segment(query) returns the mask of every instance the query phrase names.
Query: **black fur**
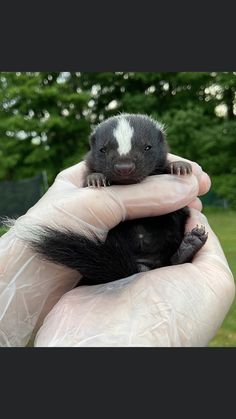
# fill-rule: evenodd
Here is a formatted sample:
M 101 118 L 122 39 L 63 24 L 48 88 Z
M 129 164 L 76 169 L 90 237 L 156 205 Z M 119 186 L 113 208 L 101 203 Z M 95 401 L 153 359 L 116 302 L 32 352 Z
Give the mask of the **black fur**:
M 109 282 L 111 279 L 111 272 L 113 272 L 112 280 L 116 280 L 126 276 L 132 275 L 133 273 L 138 272 L 136 263 L 134 262 L 132 251 L 128 244 L 120 233 L 118 228 L 114 233 L 109 236 L 109 240 L 103 242 L 99 239 L 90 231 L 90 234 L 93 239 L 89 239 L 68 229 L 58 230 L 48 227 L 44 227 L 34 231 L 34 233 L 38 237 L 30 242 L 31 248 L 40 254 L 43 258 L 55 263 L 61 264 L 73 269 L 77 270 L 85 277 L 91 279 L 91 283 L 96 283 Z M 101 263 L 104 259 L 106 263 Z M 118 268 L 114 269 L 115 265 Z
M 119 116 L 110 118 L 100 124 L 91 135 L 90 140 L 91 151 L 85 157 L 86 162 L 91 173 L 102 173 L 111 184 L 129 184 L 139 182 L 151 174 L 161 174 L 165 172 L 167 161 L 167 155 L 168 147 L 161 129 L 159 129 L 157 123 L 144 115 L 129 115 L 124 116 L 133 128 L 132 147 L 130 153 L 124 156 L 119 156 L 117 149 L 118 145 L 113 132 L 119 120 Z M 121 162 L 134 162 L 136 166 L 135 171 L 127 178 L 117 175 L 114 171 L 114 165 Z M 151 150 L 145 151 L 145 146 L 151 146 Z M 101 153 L 100 150 L 105 147 L 107 153 Z
M 113 281 L 139 272 L 173 264 L 189 262 L 206 241 L 207 237 L 204 230 L 197 228 L 190 233 L 184 234 L 186 222 L 190 212 L 186 207 L 176 211 L 162 216 L 126 221 L 121 223 L 109 232 L 104 243 L 95 236 L 88 238 L 66 229 L 61 231 L 47 227 L 42 227 L 34 233 L 35 238 L 29 243 L 32 248 L 47 260 L 61 264 L 78 271 L 84 276 L 78 285 L 85 284 L 89 285 Z M 154 120 L 142 115 L 132 115 L 128 114 L 110 118 L 99 125 L 92 134 L 90 140 L 91 151 L 86 155 L 85 160 L 90 171 L 85 183 L 97 187 L 113 184 L 124 184 L 137 183 L 149 175 L 170 173 L 184 175 L 191 173 L 191 166 L 185 162 L 168 163 L 167 158 L 168 147 L 161 128 Z M 131 151 L 122 156 L 118 152 L 118 143 L 114 135 L 114 130 L 119 122 L 120 118 L 126 118 L 133 130 Z M 135 167 L 130 174 L 117 174 L 115 167 L 120 164 Z

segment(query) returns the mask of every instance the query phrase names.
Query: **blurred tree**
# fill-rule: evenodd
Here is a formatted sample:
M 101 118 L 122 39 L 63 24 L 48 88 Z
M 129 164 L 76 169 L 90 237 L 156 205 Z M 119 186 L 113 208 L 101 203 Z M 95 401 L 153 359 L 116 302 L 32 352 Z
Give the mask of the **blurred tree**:
M 0 178 L 7 179 L 30 177 L 46 168 L 50 183 L 61 169 L 80 160 L 87 147 L 87 139 L 90 128 L 89 123 L 83 116 L 83 112 L 87 108 L 90 95 L 87 91 L 78 90 L 77 75 L 71 77 L 70 73 L 1 73 L 0 82 Z

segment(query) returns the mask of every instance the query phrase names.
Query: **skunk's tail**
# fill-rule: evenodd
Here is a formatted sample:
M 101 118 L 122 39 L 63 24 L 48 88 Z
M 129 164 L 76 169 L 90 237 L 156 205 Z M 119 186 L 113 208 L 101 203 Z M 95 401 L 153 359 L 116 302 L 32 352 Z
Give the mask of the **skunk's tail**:
M 79 284 L 85 284 L 90 285 L 114 281 L 132 275 L 140 271 L 135 260 L 135 256 L 129 247 L 128 242 L 117 233 L 112 234 L 108 234 L 107 238 L 105 242 L 93 235 L 91 239 L 68 229 L 59 230 L 49 227 L 42 226 L 38 229 L 33 231 L 33 235 L 27 242 L 33 251 L 35 251 L 44 259 L 77 270 L 83 277 Z

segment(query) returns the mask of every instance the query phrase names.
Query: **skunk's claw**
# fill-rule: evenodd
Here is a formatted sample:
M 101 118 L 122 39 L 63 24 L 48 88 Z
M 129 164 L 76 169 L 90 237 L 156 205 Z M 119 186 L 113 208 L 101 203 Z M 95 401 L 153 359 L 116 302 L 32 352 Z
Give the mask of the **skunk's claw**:
M 177 161 L 175 162 L 171 162 L 170 165 L 170 173 L 173 174 L 180 176 L 181 175 L 188 175 L 192 173 L 192 167 L 190 163 L 183 161 Z
M 101 189 L 99 188 L 104 187 L 107 185 L 106 177 L 101 173 L 92 173 L 87 176 L 87 186 L 89 187 Z

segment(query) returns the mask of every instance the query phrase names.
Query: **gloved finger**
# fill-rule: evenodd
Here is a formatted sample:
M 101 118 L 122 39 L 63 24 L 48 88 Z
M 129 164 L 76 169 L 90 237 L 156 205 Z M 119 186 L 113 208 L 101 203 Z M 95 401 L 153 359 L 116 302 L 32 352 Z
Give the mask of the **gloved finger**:
M 199 185 L 197 179 L 194 175 L 186 176 L 160 175 L 147 177 L 141 184 L 120 186 L 116 185 L 108 189 L 107 192 L 111 197 L 116 196 L 122 204 L 125 210 L 125 219 L 137 218 L 162 215 L 176 210 L 181 208 L 188 204 L 195 199 L 198 194 Z
M 32 223 L 34 218 L 37 223 L 47 224 L 55 227 L 60 225 L 70 228 L 76 228 L 80 229 L 83 221 L 85 230 L 87 224 L 103 230 L 107 230 L 126 218 L 135 218 L 145 216 L 160 215 L 180 208 L 188 204 L 198 195 L 202 180 L 198 175 L 198 185 L 195 176 L 175 176 L 171 175 L 151 176 L 145 179 L 141 184 L 120 186 L 117 185 L 99 190 L 92 190 L 88 188 L 82 188 L 86 174 L 86 166 L 84 161 L 61 172 L 57 177 L 54 183 L 51 187 L 38 203 L 27 212 L 27 216 L 32 218 L 28 221 Z
M 62 171 L 57 175 L 56 180 L 68 181 L 70 182 L 79 188 L 84 186 L 84 180 L 88 171 L 85 161 L 81 162 L 76 164 Z
M 209 175 L 203 171 L 200 165 L 195 162 L 188 159 L 183 158 L 173 154 L 169 153 L 168 156 L 168 160 L 171 161 L 175 161 L 182 160 L 186 161 L 190 163 L 192 167 L 192 171 L 194 175 L 198 178 L 199 186 L 199 196 L 203 195 L 208 192 L 211 186 L 211 181 Z
M 17 220 L 16 225 L 20 226 L 20 223 L 26 225 L 27 219 L 29 225 L 33 223 L 47 225 L 56 227 L 60 226 L 82 230 L 88 230 L 89 226 L 106 231 L 125 219 L 161 215 L 178 209 L 186 205 L 194 199 L 198 194 L 199 185 L 197 179 L 194 175 L 186 176 L 158 175 L 147 177 L 142 183 L 130 185 L 114 185 L 110 187 L 98 189 L 84 188 L 78 188 L 72 184 L 59 180 L 60 188 L 56 182 L 51 188 L 37 204 L 28 211 L 26 215 Z
M 203 206 L 201 201 L 198 197 L 196 198 L 191 202 L 188 205 L 189 208 L 193 208 L 199 211 L 202 211 Z
M 201 196 L 205 194 L 210 190 L 211 184 L 211 180 L 208 174 L 204 172 L 202 172 L 202 174 L 199 178 L 199 190 L 198 195 Z

